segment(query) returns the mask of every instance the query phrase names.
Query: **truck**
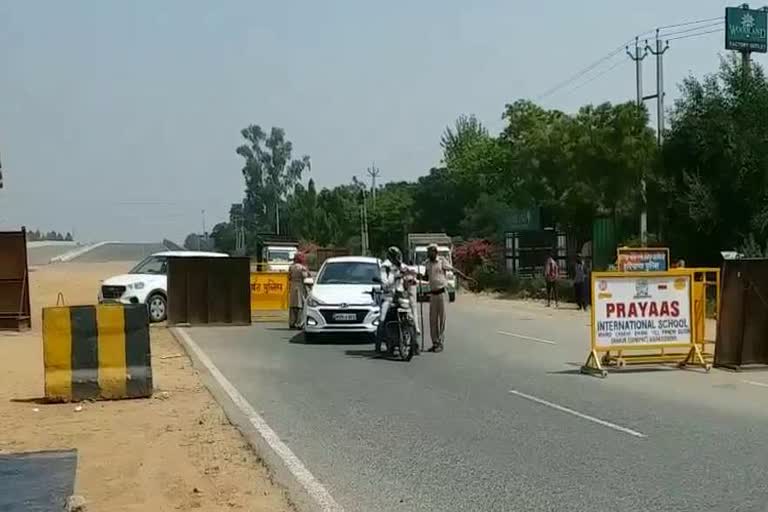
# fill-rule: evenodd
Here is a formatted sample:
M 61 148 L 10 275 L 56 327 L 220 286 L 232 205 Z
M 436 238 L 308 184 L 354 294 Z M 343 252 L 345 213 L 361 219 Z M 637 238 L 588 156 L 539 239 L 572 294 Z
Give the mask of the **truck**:
M 291 237 L 271 234 L 259 234 L 257 237 L 256 250 L 257 270 L 275 272 L 287 272 L 298 250 L 299 242 Z
M 436 244 L 438 248 L 438 255 L 447 260 L 449 264 L 453 265 L 452 256 L 452 252 L 453 246 L 451 238 L 445 233 L 411 233 L 407 235 L 408 249 L 408 255 L 412 264 L 417 266 L 419 273 L 423 275 L 425 268 L 424 263 L 427 257 L 427 247 L 431 244 Z M 447 290 L 449 295 L 449 301 L 454 302 L 456 298 L 457 282 L 455 274 L 449 271 L 447 274 L 448 282 Z M 421 281 L 419 285 L 418 296 L 420 301 L 425 301 L 428 297 L 429 287 L 427 282 Z

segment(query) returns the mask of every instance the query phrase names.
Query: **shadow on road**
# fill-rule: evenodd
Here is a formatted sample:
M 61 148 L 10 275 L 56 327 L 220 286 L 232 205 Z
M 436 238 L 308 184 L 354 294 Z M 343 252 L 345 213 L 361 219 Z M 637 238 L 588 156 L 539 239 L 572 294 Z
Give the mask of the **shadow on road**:
M 349 357 L 353 357 L 369 359 L 373 359 L 392 362 L 405 362 L 400 359 L 394 356 L 390 357 L 387 353 L 376 353 L 374 349 L 368 350 L 358 350 L 351 349 L 345 350 L 345 354 Z
M 296 344 L 319 345 L 365 345 L 373 343 L 371 339 L 363 336 L 352 334 L 324 334 L 316 335 L 308 341 L 303 333 L 298 333 L 289 340 L 289 343 Z

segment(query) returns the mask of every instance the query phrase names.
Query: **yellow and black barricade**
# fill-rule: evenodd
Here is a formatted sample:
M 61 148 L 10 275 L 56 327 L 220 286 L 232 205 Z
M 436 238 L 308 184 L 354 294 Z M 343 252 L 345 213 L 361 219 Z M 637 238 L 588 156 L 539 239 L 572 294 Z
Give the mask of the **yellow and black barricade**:
M 89 399 L 112 399 L 150 397 L 153 391 L 148 313 L 144 304 L 110 304 L 97 306 L 43 307 L 43 337 L 45 380 L 45 398 L 54 401 L 77 401 Z
M 604 365 L 621 367 L 631 364 L 675 363 L 682 367 L 689 365 L 700 365 L 709 372 L 712 356 L 705 349 L 713 342 L 707 331 L 708 319 L 716 320 L 719 307 L 719 270 L 706 268 L 679 268 L 663 272 L 596 272 L 592 274 L 591 289 L 591 333 L 590 352 L 581 372 L 607 375 Z

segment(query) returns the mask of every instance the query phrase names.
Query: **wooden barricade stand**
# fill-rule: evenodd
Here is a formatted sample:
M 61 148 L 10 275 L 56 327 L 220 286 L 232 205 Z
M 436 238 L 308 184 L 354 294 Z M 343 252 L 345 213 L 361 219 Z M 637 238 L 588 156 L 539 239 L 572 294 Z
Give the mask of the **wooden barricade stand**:
M 607 377 L 606 366 L 622 367 L 632 364 L 676 363 L 680 367 L 691 365 L 701 366 L 708 372 L 712 365 L 706 360 L 705 355 L 706 279 L 699 279 L 701 275 L 717 272 L 717 269 L 695 269 L 682 268 L 661 272 L 596 272 L 591 275 L 591 335 L 590 352 L 581 372 Z M 719 285 L 719 276 L 712 280 Z M 716 300 L 719 305 L 719 286 Z

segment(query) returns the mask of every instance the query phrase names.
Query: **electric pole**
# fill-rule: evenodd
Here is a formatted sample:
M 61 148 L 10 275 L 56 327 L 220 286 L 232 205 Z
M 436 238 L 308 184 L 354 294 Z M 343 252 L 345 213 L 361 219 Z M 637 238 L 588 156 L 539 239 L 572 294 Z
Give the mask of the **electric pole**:
M 367 168 L 367 173 L 371 178 L 371 182 L 373 205 L 375 209 L 376 203 L 376 182 L 377 178 L 381 173 L 380 169 L 376 168 L 374 161 L 371 167 Z
M 361 194 L 362 200 L 360 208 L 361 222 L 361 250 L 363 255 L 368 255 L 369 253 L 368 219 L 367 218 L 366 194 L 364 188 L 361 188 Z
M 656 57 L 656 72 L 657 76 L 656 95 L 644 99 L 649 99 L 655 97 L 657 101 L 657 137 L 658 145 L 661 146 L 663 142 L 665 123 L 664 98 L 665 94 L 663 80 L 663 55 L 669 48 L 669 42 L 663 43 L 657 28 L 656 33 L 655 49 L 652 49 L 646 42 L 646 50 Z
M 643 94 L 642 71 L 642 61 L 647 55 L 647 49 L 640 47 L 639 38 L 636 36 L 635 41 L 634 54 L 630 52 L 629 47 L 626 48 L 627 55 L 636 63 L 636 92 L 638 108 L 642 108 L 644 100 Z M 645 168 L 641 168 L 641 179 L 640 183 L 641 189 L 640 236 L 641 240 L 641 244 L 644 248 L 647 244 L 647 202 L 646 191 Z

